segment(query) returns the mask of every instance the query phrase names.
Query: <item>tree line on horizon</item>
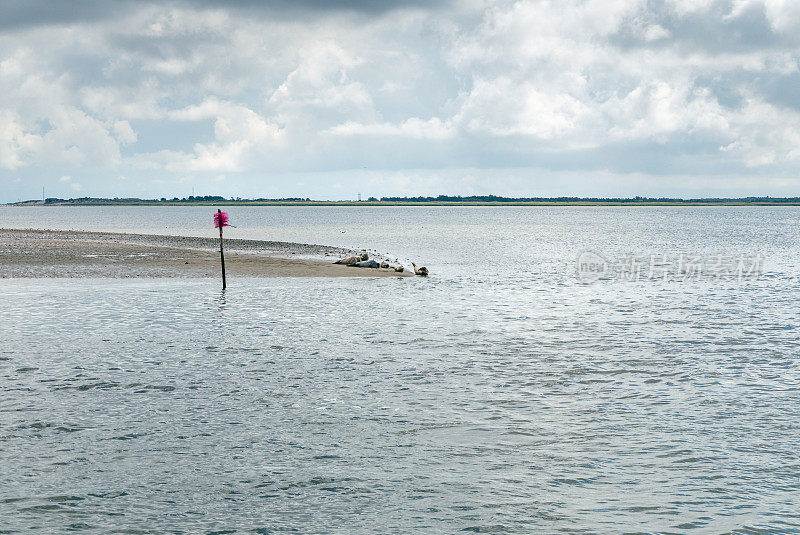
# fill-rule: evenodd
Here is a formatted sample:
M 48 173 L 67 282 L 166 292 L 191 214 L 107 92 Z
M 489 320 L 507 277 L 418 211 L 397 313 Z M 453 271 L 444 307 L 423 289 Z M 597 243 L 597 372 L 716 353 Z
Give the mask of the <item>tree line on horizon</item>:
M 549 197 L 511 197 L 492 195 L 471 195 L 467 196 L 439 195 L 437 196 L 394 196 L 377 198 L 369 197 L 365 202 L 410 203 L 579 203 L 583 202 L 594 203 L 614 203 L 625 204 L 648 203 L 723 203 L 727 202 L 748 203 L 770 203 L 774 204 L 787 203 L 800 204 L 800 197 L 784 197 L 754 196 L 734 198 L 713 197 L 688 199 L 665 197 L 583 197 L 571 196 Z M 170 203 L 230 203 L 263 202 L 311 203 L 318 202 L 338 202 L 336 201 L 322 201 L 298 197 L 272 198 L 228 198 L 218 195 L 192 196 L 177 198 L 143 199 L 134 197 L 122 198 L 104 198 L 86 197 L 65 199 L 52 197 L 44 200 L 31 200 L 12 204 L 66 204 L 101 204 Z M 358 201 L 340 201 L 349 203 Z
M 382 197 L 380 201 L 393 202 L 525 202 L 612 202 L 616 203 L 657 202 L 683 202 L 687 203 L 710 202 L 788 202 L 796 203 L 800 201 L 800 197 L 772 197 L 768 196 L 758 197 L 723 198 L 719 197 L 707 198 L 693 198 L 647 197 L 637 196 L 628 198 L 620 197 L 570 197 L 566 196 L 554 197 L 509 197 L 490 195 L 456 196 L 440 195 L 435 197 L 429 196 L 405 197 Z

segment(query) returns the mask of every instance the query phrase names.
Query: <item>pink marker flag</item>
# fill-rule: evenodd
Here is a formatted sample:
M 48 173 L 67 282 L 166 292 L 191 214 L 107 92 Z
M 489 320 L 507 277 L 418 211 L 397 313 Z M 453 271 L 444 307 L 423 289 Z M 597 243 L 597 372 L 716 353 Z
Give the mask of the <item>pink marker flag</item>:
M 214 219 L 214 228 L 220 228 L 225 226 L 229 226 L 229 217 L 227 212 L 219 211 L 213 215 Z
M 221 269 L 222 274 L 223 290 L 226 288 L 226 283 L 225 268 L 223 246 L 223 227 L 229 226 L 229 217 L 227 213 L 218 209 L 216 214 L 214 212 L 214 220 L 215 228 L 219 228 L 220 242 L 220 247 Z

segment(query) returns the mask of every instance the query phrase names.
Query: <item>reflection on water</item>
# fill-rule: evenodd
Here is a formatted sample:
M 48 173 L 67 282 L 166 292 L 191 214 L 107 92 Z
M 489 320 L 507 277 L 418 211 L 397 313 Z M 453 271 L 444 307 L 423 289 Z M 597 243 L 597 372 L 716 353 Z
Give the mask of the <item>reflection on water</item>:
M 233 279 L 222 293 L 217 280 L 2 280 L 4 307 L 0 335 L 0 529 L 25 531 L 325 533 L 496 532 L 699 532 L 784 533 L 800 531 L 797 504 L 800 438 L 796 414 L 800 399 L 797 233 L 797 210 L 714 208 L 710 210 L 616 211 L 458 211 L 414 216 L 418 225 L 395 241 L 389 238 L 392 219 L 410 219 L 409 213 L 389 214 L 366 237 L 381 250 L 424 257 L 434 275 L 428 279 Z M 758 278 L 741 281 L 711 278 L 586 281 L 576 277 L 576 256 L 584 249 L 600 250 L 609 258 L 652 253 L 760 253 L 765 269 Z M 323 228 L 329 211 L 316 221 L 307 213 L 308 228 Z M 339 222 L 351 229 L 362 215 L 350 215 Z
M 226 293 L 227 289 L 221 289 L 219 294 L 215 299 L 216 304 L 219 311 L 223 311 L 226 307 Z

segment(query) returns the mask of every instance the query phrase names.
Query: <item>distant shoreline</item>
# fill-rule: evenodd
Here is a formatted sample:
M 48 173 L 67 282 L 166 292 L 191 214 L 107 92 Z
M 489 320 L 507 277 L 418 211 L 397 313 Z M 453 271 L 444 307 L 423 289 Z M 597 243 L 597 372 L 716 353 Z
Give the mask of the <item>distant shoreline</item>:
M 292 200 L 240 200 L 219 198 L 212 200 L 197 200 L 191 199 L 175 200 L 119 199 L 54 199 L 8 203 L 4 206 L 154 206 L 337 206 L 358 206 L 381 207 L 412 206 L 627 206 L 631 207 L 640 206 L 800 206 L 800 198 L 691 199 L 687 200 L 673 199 L 662 200 L 648 199 L 625 199 L 603 200 L 598 199 L 556 200 L 423 200 L 334 201 Z
M 220 277 L 219 238 L 74 231 L 20 229 L 0 229 L 0 278 L 215 278 Z M 369 269 L 333 264 L 334 259 L 353 254 L 349 249 L 316 245 L 237 239 L 226 239 L 225 261 L 228 278 L 313 277 L 413 277 L 413 272 L 398 273 L 391 269 Z

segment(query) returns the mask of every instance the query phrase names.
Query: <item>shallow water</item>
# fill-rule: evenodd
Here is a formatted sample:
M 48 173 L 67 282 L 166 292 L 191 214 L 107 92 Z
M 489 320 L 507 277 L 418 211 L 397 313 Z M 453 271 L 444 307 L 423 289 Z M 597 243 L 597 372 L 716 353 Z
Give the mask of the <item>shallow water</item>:
M 422 532 L 569 533 L 621 532 L 800 533 L 800 394 L 798 293 L 800 208 L 231 208 L 231 237 L 274 239 L 368 248 L 423 262 L 433 271 L 429 279 L 233 280 L 224 294 L 215 280 L 1 280 L 4 307 L 0 330 L 0 530 L 119 532 L 396 533 Z M 0 226 L 200 234 L 208 208 L 0 208 Z M 707 260 L 715 255 L 763 259 L 763 270 L 745 277 L 673 271 L 587 280 L 578 276 L 575 258 L 587 248 L 614 262 L 636 257 L 669 263 L 682 254 Z

